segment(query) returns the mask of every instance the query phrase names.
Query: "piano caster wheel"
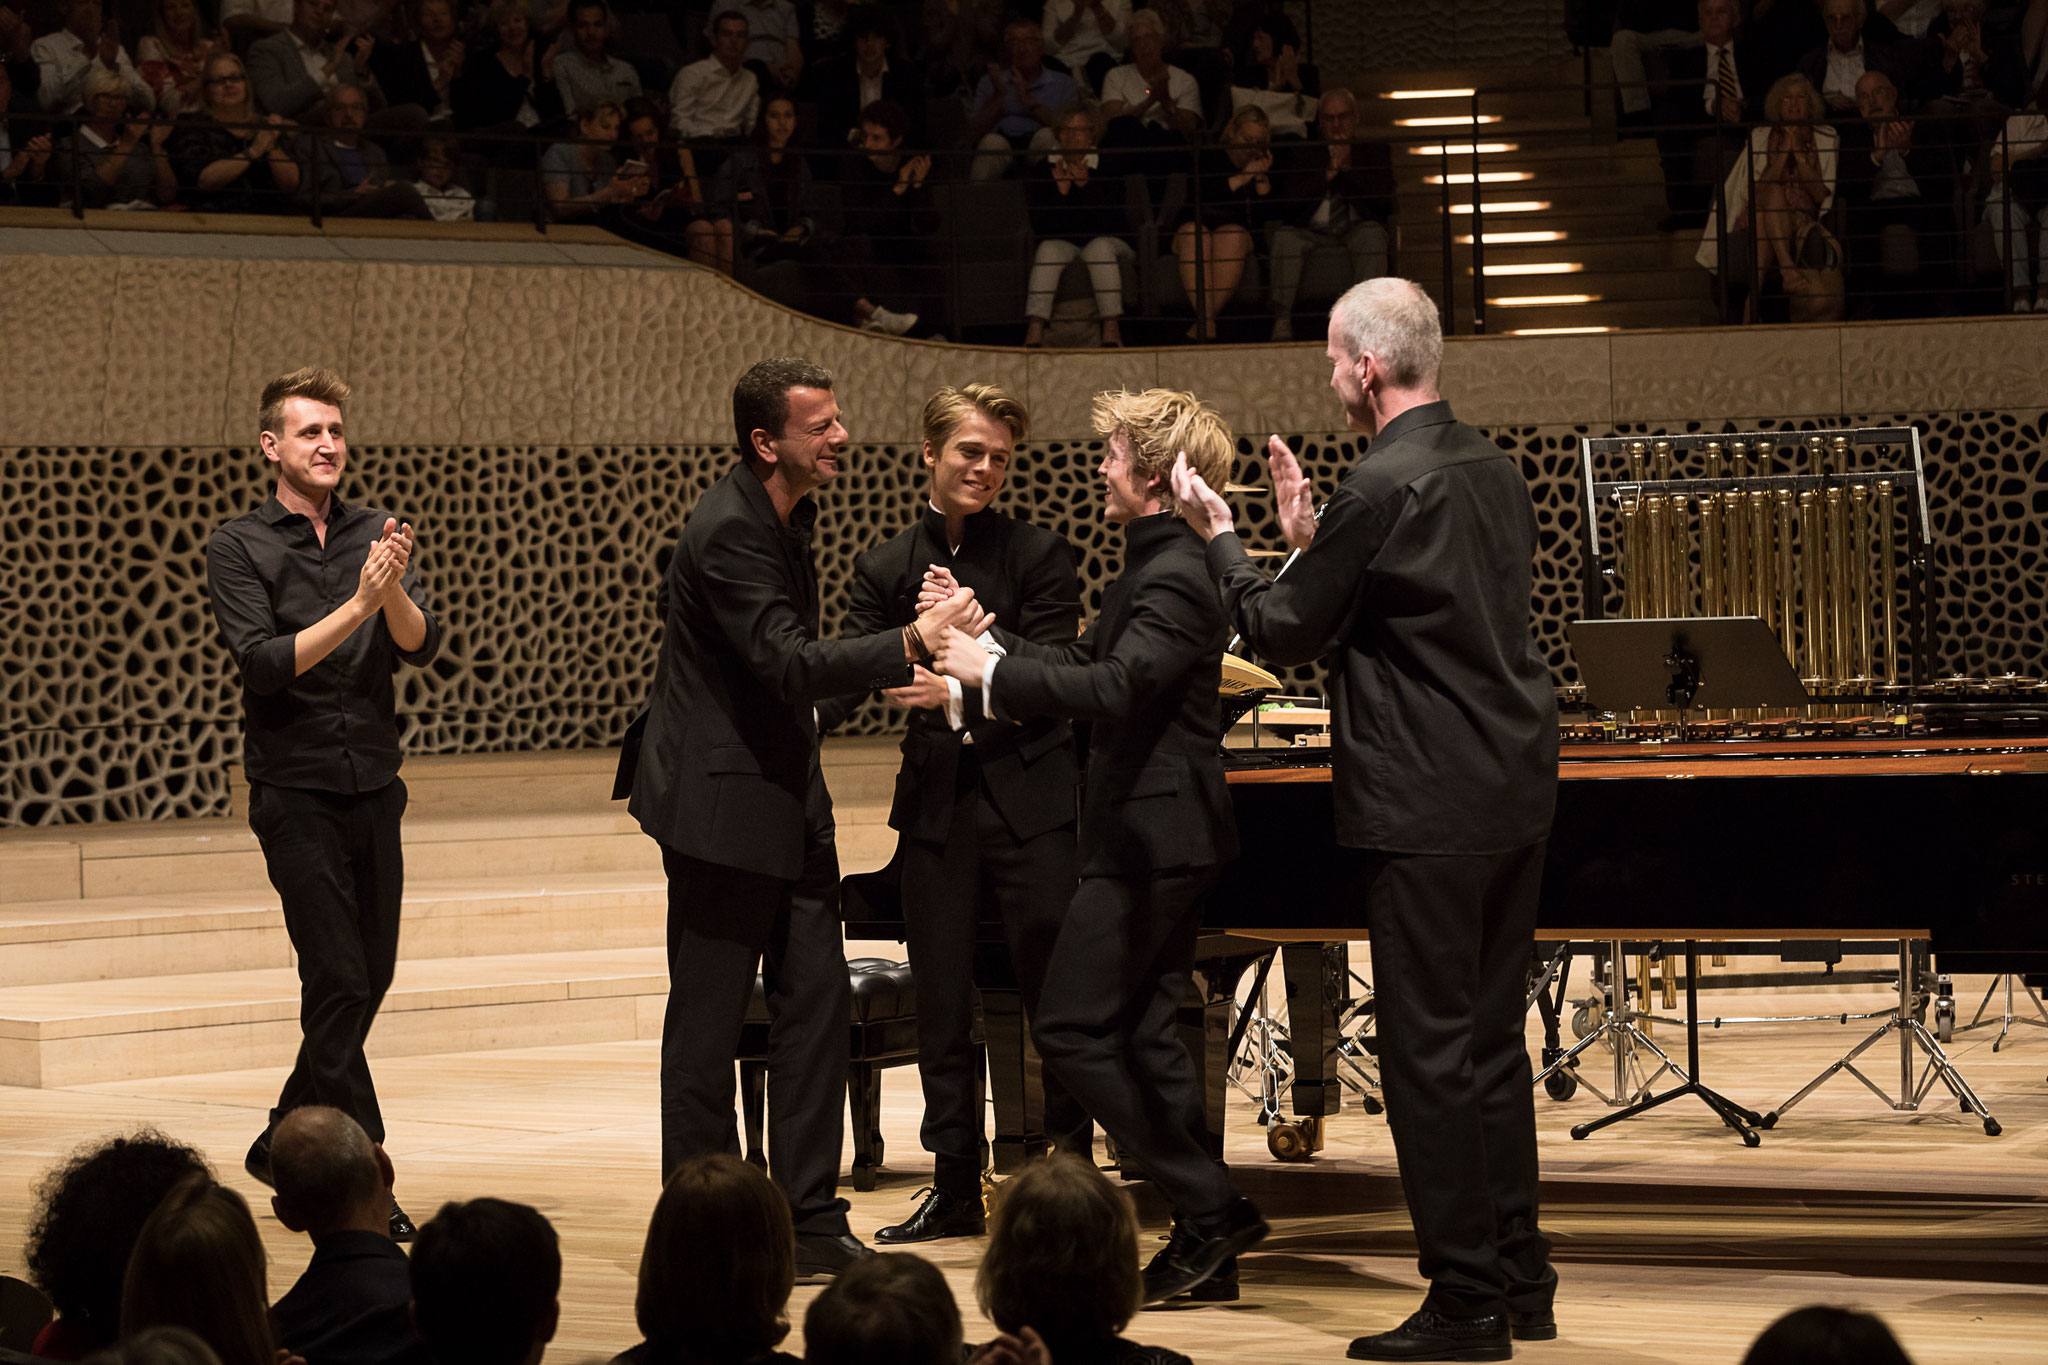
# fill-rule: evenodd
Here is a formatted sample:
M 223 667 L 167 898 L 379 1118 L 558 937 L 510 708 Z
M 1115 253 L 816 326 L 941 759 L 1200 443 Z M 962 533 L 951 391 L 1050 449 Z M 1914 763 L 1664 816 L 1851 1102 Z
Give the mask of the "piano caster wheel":
M 1935 1009 L 1935 1031 L 1938 1041 L 1945 1045 L 1953 1041 L 1955 1014 L 1953 998 L 1944 996 L 1937 999 Z
M 1987 1136 L 1995 1137 L 2000 1135 L 2002 1128 L 1996 1120 L 1987 1116 L 1984 1120 L 1983 1127 Z
M 1552 1100 L 1561 1102 L 1570 1100 L 1575 1094 L 1579 1086 L 1577 1076 L 1567 1068 L 1551 1072 L 1544 1080 L 1544 1088 L 1546 1093 Z
M 1268 1145 L 1270 1154 L 1278 1160 L 1289 1162 L 1308 1162 L 1320 1144 L 1319 1119 L 1311 1117 L 1289 1122 L 1277 1122 L 1268 1129 Z
M 1574 1010 L 1571 1022 L 1575 1039 L 1583 1040 L 1592 1030 L 1594 1025 L 1591 1007 L 1587 1005 L 1580 1005 Z

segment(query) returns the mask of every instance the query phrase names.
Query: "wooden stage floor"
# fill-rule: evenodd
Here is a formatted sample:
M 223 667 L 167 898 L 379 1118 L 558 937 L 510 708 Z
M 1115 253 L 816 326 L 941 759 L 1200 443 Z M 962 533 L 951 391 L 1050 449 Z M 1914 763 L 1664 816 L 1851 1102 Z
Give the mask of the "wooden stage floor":
M 1884 1315 L 1918 1362 L 2043 1361 L 2048 1346 L 2048 1030 L 2024 1029 L 1996 1056 L 1989 1030 L 1960 1035 L 1951 1052 L 2005 1127 L 1994 1140 L 1944 1098 L 1923 1114 L 1891 1113 L 1851 1079 L 1839 1076 L 1748 1151 L 1691 1099 L 1576 1143 L 1567 1128 L 1605 1111 L 1586 1090 L 1564 1105 L 1538 1095 L 1547 1225 L 1558 1246 L 1560 1340 L 1517 1347 L 1521 1359 L 1586 1362 L 1736 1361 L 1760 1328 L 1786 1309 L 1815 1301 L 1862 1306 Z M 556 1363 L 601 1359 L 632 1343 L 633 1274 L 657 1186 L 656 1043 L 621 1042 L 383 1060 L 376 1066 L 403 1203 L 422 1222 L 442 1200 L 491 1194 L 537 1204 L 561 1232 L 566 1262 L 561 1335 L 547 1355 Z M 1236 1098 L 1227 1146 L 1242 1185 L 1274 1216 L 1275 1236 L 1244 1263 L 1245 1295 L 1240 1304 L 1143 1313 L 1130 1334 L 1206 1361 L 1285 1362 L 1341 1359 L 1349 1337 L 1397 1323 L 1418 1301 L 1420 1287 L 1384 1122 L 1351 1108 L 1333 1124 L 1329 1149 L 1310 1166 L 1271 1162 L 1250 1103 Z M 305 1264 L 310 1247 L 278 1224 L 239 1161 L 282 1077 L 270 1069 L 39 1090 L 0 1088 L 0 1271 L 21 1274 L 21 1239 L 36 1178 L 75 1143 L 145 1120 L 204 1148 L 229 1182 L 251 1197 L 271 1253 L 271 1293 L 282 1294 Z M 1708 1082 L 1760 1110 L 1776 1105 L 1868 1031 L 1861 1022 L 1756 1026 L 1707 1034 L 1703 1069 Z M 930 1167 L 917 1145 L 918 1097 L 912 1070 L 897 1069 L 884 1082 L 888 1167 L 876 1192 L 852 1195 L 854 1228 L 864 1236 L 907 1212 Z M 1715 1014 L 1881 1008 L 1882 990 L 1820 995 L 1710 996 Z M 988 1332 L 971 1299 L 980 1242 L 946 1241 L 923 1248 L 953 1282 L 974 1340 Z M 1896 1046 L 1866 1054 L 1880 1080 L 1897 1079 Z M 1148 1256 L 1162 1222 L 1141 1193 Z M 1960 981 L 1957 996 L 1967 1018 L 1984 986 Z M 792 1307 L 800 1328 L 802 1308 L 817 1291 L 800 1287 Z M 1659 1041 L 1681 1056 L 1682 1040 L 1660 1029 Z

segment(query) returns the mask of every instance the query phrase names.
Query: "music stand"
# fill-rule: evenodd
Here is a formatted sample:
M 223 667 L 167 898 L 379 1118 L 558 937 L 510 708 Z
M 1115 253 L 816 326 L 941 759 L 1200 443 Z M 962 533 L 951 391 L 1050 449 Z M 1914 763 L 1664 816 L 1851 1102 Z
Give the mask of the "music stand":
M 1808 702 L 1805 690 L 1770 627 L 1757 616 L 1683 619 L 1580 620 L 1566 628 L 1586 687 L 1588 704 L 1602 710 L 1679 710 L 1682 728 L 1685 712 L 1698 705 L 1730 709 L 1749 706 L 1800 707 Z M 1695 941 L 1686 940 L 1687 1066 L 1680 1086 L 1569 1130 L 1575 1140 L 1687 1094 L 1697 1096 L 1751 1148 L 1759 1145 L 1764 1118 L 1700 1083 L 1697 995 L 1698 956 Z

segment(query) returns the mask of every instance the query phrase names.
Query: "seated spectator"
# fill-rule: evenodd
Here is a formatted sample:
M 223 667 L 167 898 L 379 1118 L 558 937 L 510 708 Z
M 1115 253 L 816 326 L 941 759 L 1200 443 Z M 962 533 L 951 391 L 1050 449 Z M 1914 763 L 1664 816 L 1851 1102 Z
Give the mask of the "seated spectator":
M 435 1365 L 538 1365 L 559 1326 L 562 1265 L 557 1235 L 545 1217 L 529 1206 L 483 1197 L 466 1203 L 446 1203 L 420 1231 L 411 1257 L 412 1311 Z
M 2048 118 L 2037 108 L 2012 117 L 1988 153 L 1989 192 L 1983 211 L 1984 220 L 1990 227 L 2010 280 L 2013 312 L 2041 311 L 2048 297 L 2036 297 L 2045 245 L 2041 230 L 2044 210 L 2048 210 L 2048 164 L 2041 159 L 2048 146 Z
M 649 178 L 622 176 L 612 150 L 617 141 L 624 110 L 617 102 L 607 100 L 580 112 L 578 120 L 578 141 L 555 143 L 542 158 L 542 184 L 552 218 L 559 221 L 591 216 L 607 206 L 631 202 L 649 191 Z
M 1700 45 L 1666 54 L 1665 67 L 1669 80 L 1656 101 L 1656 121 L 1665 126 L 1657 133 L 1668 211 L 1659 224 L 1659 231 L 1675 231 L 1702 225 L 1713 196 L 1742 144 L 1741 124 L 1761 117 L 1761 97 L 1767 88 L 1762 57 L 1741 32 L 1738 0 L 1697 0 Z
M 1056 128 L 1060 151 L 1032 174 L 1028 186 L 1031 226 L 1037 241 L 1027 300 L 1025 346 L 1042 346 L 1061 275 L 1077 257 L 1086 263 L 1097 307 L 1103 346 L 1121 346 L 1122 282 L 1120 263 L 1134 258 L 1122 179 L 1102 173 L 1096 148 L 1101 130 L 1095 113 L 1077 104 L 1061 114 Z
M 1953 151 L 1939 142 L 1938 123 L 1901 116 L 1895 87 L 1884 73 L 1868 70 L 1856 84 L 1860 117 L 1843 125 L 1840 152 L 1840 181 L 1844 201 L 1849 293 L 1859 316 L 1910 316 L 1932 311 L 1934 279 L 1925 271 L 1954 265 Z
M 1358 137 L 1359 110 L 1356 98 L 1349 89 L 1334 88 L 1323 95 L 1318 112 L 1318 141 L 1294 149 L 1279 190 L 1278 220 L 1270 226 L 1271 298 L 1274 314 L 1271 341 L 1292 341 L 1292 318 L 1305 256 L 1318 247 L 1343 247 L 1352 262 L 1348 284 L 1387 274 L 1392 220 L 1397 204 L 1391 149 L 1382 141 Z
M 145 1329 L 110 1345 L 90 1357 L 92 1365 L 221 1365 L 219 1358 L 208 1344 L 188 1329 L 175 1326 L 160 1326 Z
M 412 1297 L 406 1253 L 388 1235 L 394 1177 L 390 1159 L 351 1116 L 330 1107 L 304 1106 L 287 1112 L 272 1131 L 273 1211 L 287 1229 L 310 1236 L 314 1253 L 302 1276 L 270 1310 L 279 1345 L 312 1365 L 433 1365 L 433 1360 L 413 1326 L 408 1307 Z
M 714 37 L 719 19 L 726 14 L 740 14 L 748 23 L 748 39 L 742 62 L 755 72 L 763 90 L 794 92 L 806 61 L 798 38 L 799 24 L 793 0 L 714 0 L 705 34 Z
M 2007 113 L 2026 102 L 2029 70 L 2022 54 L 2023 44 L 2004 34 L 2005 40 L 1987 43 L 1984 28 L 1984 0 L 1944 0 L 1922 41 L 1918 64 L 1928 113 L 1951 124 L 1944 137 L 1959 147 L 1991 138 L 2002 124 Z
M 857 144 L 860 111 L 883 98 L 899 104 L 910 117 L 908 140 L 922 146 L 926 139 L 921 113 L 924 107 L 924 76 L 916 65 L 894 54 L 894 32 L 887 10 L 864 4 L 853 11 L 844 28 L 851 50 L 845 55 L 813 66 L 810 79 L 812 99 L 816 107 L 816 136 L 818 144 L 836 149 Z
M 1036 1334 L 1054 1362 L 1103 1362 L 1107 1365 L 1192 1365 L 1183 1355 L 1130 1342 L 1119 1335 L 1137 1313 L 1141 1297 L 1137 1220 L 1128 1198 L 1087 1162 L 1071 1155 L 1058 1155 L 1029 1167 L 999 1187 L 992 1213 L 987 1250 L 976 1275 L 980 1308 L 1021 1357 L 1025 1333 Z M 975 1360 L 1004 1359 L 985 1347 Z
M 434 220 L 443 222 L 476 221 L 479 215 L 477 202 L 472 192 L 457 180 L 460 164 L 459 144 L 452 138 L 435 137 L 423 140 L 416 156 L 414 188 Z
M 923 41 L 921 51 L 932 95 L 944 95 L 970 88 L 981 73 L 1001 56 L 1003 0 L 923 0 L 922 15 Z
M 99 66 L 86 74 L 84 114 L 74 133 L 54 144 L 50 172 L 66 207 L 76 199 L 84 208 L 149 208 L 176 201 L 177 187 L 174 172 L 160 152 L 172 129 L 169 124 L 152 125 L 126 116 L 132 92 L 119 72 Z
M 1774 1322 L 1753 1342 L 1741 1365 L 1912 1365 L 1911 1361 L 1889 1329 L 1877 1316 L 1842 1308 L 1816 1305 L 1791 1311 Z
M 154 108 L 154 95 L 121 43 L 119 23 L 103 17 L 100 0 L 63 0 L 63 27 L 33 42 L 30 50 L 40 72 L 36 95 L 44 112 L 62 114 L 80 112 L 85 103 L 87 75 L 96 71 L 117 75 L 137 110 L 148 111 Z
M 696 171 L 701 175 L 714 174 L 723 156 L 703 143 L 736 143 L 753 129 L 760 105 L 760 79 L 744 62 L 748 31 L 746 16 L 728 11 L 715 21 L 712 34 L 712 55 L 679 71 L 670 89 L 671 127 L 696 155 Z
M 689 224 L 691 258 L 701 260 L 706 255 L 732 262 L 735 239 L 744 258 L 755 266 L 802 258 L 817 229 L 814 181 L 806 159 L 791 149 L 797 122 L 796 104 L 788 95 L 776 95 L 765 101 L 753 144 L 734 153 L 721 167 L 709 191 L 709 206 L 714 218 Z
M 40 82 L 40 73 L 33 51 L 34 33 L 27 11 L 29 0 L 0 0 L 0 66 L 5 66 L 12 89 L 10 100 L 21 100 L 25 109 L 39 108 L 35 95 Z
M 1799 61 L 1798 70 L 1821 93 L 1827 114 L 1850 114 L 1856 111 L 1855 85 L 1866 70 L 1881 71 L 1912 99 L 1917 99 L 1916 66 L 1911 49 L 1899 39 L 1896 28 L 1882 15 L 1870 15 L 1867 0 L 1821 0 L 1820 11 L 1829 39 L 1806 53 Z
M 462 76 L 467 52 L 457 32 L 454 0 L 416 0 L 410 21 L 418 39 L 412 41 L 381 43 L 374 48 L 371 65 L 388 100 L 395 105 L 413 105 L 427 111 L 430 123 L 451 124 L 454 118 L 452 95 L 455 83 Z
M 300 187 L 301 169 L 287 144 L 284 120 L 277 114 L 257 115 L 243 64 L 231 51 L 210 58 L 203 86 L 204 106 L 179 118 L 165 149 L 179 183 L 183 203 L 199 212 L 282 212 Z
M 1041 160 L 1057 146 L 1052 127 L 1056 110 L 1074 102 L 1079 92 L 1072 77 L 1043 63 L 1043 39 L 1038 25 L 1018 17 L 1004 26 L 1005 63 L 991 63 L 973 91 L 971 116 L 966 140 L 978 149 L 969 174 L 976 180 L 999 178 L 1014 167 L 1014 152 L 1030 150 Z
M 1299 60 L 1300 40 L 1291 20 L 1278 10 L 1262 16 L 1252 29 L 1246 54 L 1235 66 L 1230 93 L 1233 111 L 1255 104 L 1265 112 L 1276 138 L 1305 138 L 1308 134 L 1308 124 L 1316 115 L 1320 83 L 1316 66 Z
M 553 81 L 561 108 L 574 115 L 604 101 L 619 104 L 644 92 L 639 74 L 631 64 L 610 53 L 615 21 L 606 0 L 573 0 L 568 9 L 568 26 L 562 36 L 572 40 L 572 45 L 564 49 L 561 37 L 551 46 L 552 60 L 543 60 L 548 79 Z
M 1123 61 L 1127 45 L 1126 32 L 1131 16 L 1131 0 L 1046 0 L 1041 28 L 1043 47 L 1071 76 L 1084 80 L 1090 92 L 1099 92 L 1108 72 Z
M 430 218 L 429 212 L 412 185 L 396 181 L 384 150 L 362 134 L 368 118 L 368 97 L 360 86 L 345 84 L 336 88 L 326 101 L 326 129 L 298 137 L 301 166 L 301 198 L 318 203 L 323 213 L 345 216 Z
M 1754 129 L 1723 183 L 1720 205 L 1710 214 L 1696 258 L 1703 267 L 1720 274 L 1725 287 L 1739 297 L 1774 271 L 1793 272 L 1793 289 L 1806 282 L 1800 272 L 1821 266 L 1817 253 L 1826 243 L 1813 230 L 1834 199 L 1839 137 L 1828 124 L 1817 122 L 1823 107 L 1818 93 L 1804 76 L 1795 73 L 1780 78 L 1767 93 L 1764 104 L 1767 126 Z M 1720 214 L 1727 214 L 1730 261 L 1719 260 Z M 1747 307 L 1753 315 L 1756 300 L 1750 296 Z M 1804 255 L 1810 244 L 1815 255 Z
M 620 173 L 628 179 L 643 179 L 648 187 L 638 201 L 609 209 L 605 223 L 613 230 L 663 250 L 674 251 L 679 238 L 695 242 L 695 232 L 705 228 L 708 211 L 691 150 L 674 144 L 666 135 L 661 105 L 644 95 L 625 104 L 623 132 L 630 160 Z M 692 258 L 718 269 L 709 241 L 705 255 L 699 258 L 693 246 Z M 725 273 L 730 273 L 729 252 Z
M 1204 153 L 1198 184 L 1192 191 L 1186 215 L 1176 228 L 1172 241 L 1182 284 L 1197 314 L 1186 335 L 1190 341 L 1214 339 L 1218 315 L 1239 286 L 1255 237 L 1280 218 L 1285 206 L 1273 188 L 1274 157 L 1269 125 L 1263 112 L 1254 106 L 1235 113 L 1222 134 L 1222 150 Z
M 194 0 L 156 0 L 154 31 L 140 40 L 136 54 L 138 70 L 153 92 L 157 109 L 168 116 L 203 107 L 205 100 L 201 86 L 208 57 L 221 48 Z
M 46 1359 L 77 1360 L 112 1343 L 120 1334 L 122 1281 L 132 1247 L 145 1220 L 167 1192 L 188 1177 L 210 1175 L 208 1163 L 198 1151 L 147 1127 L 78 1149 L 37 1184 L 22 1255 L 29 1280 L 50 1300 L 56 1315 L 33 1343 L 32 1354 Z
M 962 1357 L 963 1332 L 959 1311 L 944 1277 L 934 1264 L 910 1252 L 865 1257 L 840 1273 L 809 1306 L 804 1323 L 805 1365 L 958 1365 Z
M 366 111 L 386 103 L 368 66 L 376 43 L 367 33 L 346 43 L 330 37 L 335 0 L 295 0 L 291 27 L 254 43 L 247 53 L 247 67 L 259 109 L 299 123 L 318 122 L 320 105 L 343 86 L 353 86 L 363 94 Z
M 220 7 L 221 27 L 225 36 L 239 49 L 263 38 L 289 29 L 293 23 L 294 0 L 222 0 Z
M 164 1195 L 140 1227 L 124 1273 L 121 1300 L 121 1333 L 124 1338 L 153 1327 L 183 1327 L 201 1339 L 224 1365 L 278 1365 L 276 1343 L 267 1310 L 267 1261 L 260 1237 L 245 1199 L 204 1174 L 187 1177 Z
M 531 28 L 527 0 L 495 0 L 489 13 L 496 40 L 494 51 L 466 60 L 450 91 L 450 100 L 456 126 L 464 130 L 479 130 L 508 134 L 531 129 L 562 115 L 559 97 L 552 76 L 552 59 L 541 62 Z M 495 152 L 493 160 L 508 161 L 512 157 Z
M 34 202 L 47 175 L 52 149 L 52 139 L 40 124 L 10 127 L 7 115 L 13 95 L 11 74 L 5 65 L 0 65 L 0 205 Z
M 933 262 L 932 239 L 939 223 L 927 182 L 932 165 L 929 155 L 906 156 L 902 147 L 907 118 L 901 108 L 883 100 L 862 112 L 863 157 L 850 163 L 841 187 L 844 228 L 836 261 L 850 269 L 839 272 L 835 282 L 840 298 L 851 300 L 850 318 L 855 326 L 897 335 L 913 332 L 930 336 L 944 305 L 943 273 Z
M 852 0 L 805 0 L 797 6 L 799 23 L 798 42 L 805 56 L 807 68 L 813 68 L 819 63 L 844 57 L 851 52 L 852 37 L 847 28 L 867 7 L 865 3 L 857 4 Z
M 1104 145 L 1115 148 L 1181 148 L 1198 139 L 1203 124 L 1198 84 L 1190 73 L 1166 62 L 1164 24 L 1153 11 L 1143 10 L 1134 15 L 1128 27 L 1130 63 L 1113 69 L 1104 79 L 1101 112 L 1107 122 Z M 1170 167 L 1156 159 L 1149 159 L 1148 172 L 1158 173 Z
M 1636 129 L 1658 122 L 1650 74 L 1652 60 L 1700 46 L 1702 31 L 1694 25 L 1695 7 L 1693 0 L 1624 0 L 1617 6 L 1608 52 L 1617 89 L 1620 127 L 1624 137 Z
M 616 1356 L 612 1365 L 799 1365 L 795 1357 L 774 1349 L 788 1334 L 787 1304 L 795 1281 L 795 1236 L 787 1200 L 763 1172 L 736 1157 L 720 1154 L 683 1161 L 668 1178 L 651 1218 L 638 1274 L 634 1316 L 643 1341 Z

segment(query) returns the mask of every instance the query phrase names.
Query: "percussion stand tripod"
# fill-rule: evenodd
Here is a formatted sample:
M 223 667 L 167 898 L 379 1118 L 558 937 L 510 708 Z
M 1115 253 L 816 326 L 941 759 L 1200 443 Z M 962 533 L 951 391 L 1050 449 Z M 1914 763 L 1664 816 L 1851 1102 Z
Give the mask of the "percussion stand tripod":
M 2044 1007 L 2042 999 L 2024 979 L 2020 979 L 2019 986 L 2041 1017 L 2037 1019 L 2014 1013 L 2014 990 L 2015 974 L 2007 973 L 1993 979 L 1971 1023 L 1954 1031 L 1960 1032 L 1999 1023 L 1999 1032 L 1992 1045 L 1992 1052 L 1998 1052 L 2015 1024 L 2048 1028 L 2048 1007 Z M 2003 1014 L 1986 1020 L 1985 1012 L 2001 981 L 2005 984 Z
M 1757 1129 L 1765 1124 L 1763 1117 L 1738 1105 L 1699 1082 L 1699 1061 L 1697 987 L 1698 959 L 1694 941 L 1686 940 L 1685 947 L 1688 1064 L 1684 1082 L 1675 1088 L 1588 1123 L 1574 1126 L 1570 1131 L 1572 1139 L 1581 1140 L 1600 1129 L 1633 1117 L 1687 1094 L 1696 1096 L 1741 1137 L 1746 1146 L 1755 1147 L 1761 1142 Z
M 1609 981 L 1605 1006 L 1598 1023 L 1568 1050 L 1540 1070 L 1532 1080 L 1542 1086 L 1554 1075 L 1571 1075 L 1609 1105 L 1626 1105 L 1649 1095 L 1649 1087 L 1667 1073 L 1686 1076 L 1673 1059 L 1635 1022 L 1638 1017 L 1649 1017 L 1630 1005 L 1622 941 L 1611 942 Z M 1615 1061 L 1613 1094 L 1606 1094 L 1577 1071 L 1578 1055 L 1601 1041 L 1613 1047 Z M 1637 1083 L 1631 1076 L 1638 1047 L 1658 1058 L 1660 1065 Z

